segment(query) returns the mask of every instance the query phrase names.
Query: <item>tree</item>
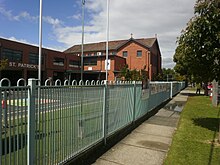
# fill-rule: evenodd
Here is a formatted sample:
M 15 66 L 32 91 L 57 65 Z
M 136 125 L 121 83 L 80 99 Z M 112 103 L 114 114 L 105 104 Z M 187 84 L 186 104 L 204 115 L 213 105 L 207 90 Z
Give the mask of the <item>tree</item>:
M 8 59 L 4 59 L 0 60 L 0 71 L 4 69 L 8 66 Z
M 1 59 L 0 62 L 0 79 L 1 77 L 1 71 L 5 69 L 8 65 L 8 59 Z
M 173 69 L 169 68 L 163 68 L 161 73 L 154 77 L 154 80 L 161 81 L 182 81 L 186 80 L 185 76 L 183 76 L 178 73 Z
M 214 79 L 219 80 L 220 78 L 220 18 L 220 0 L 197 0 L 195 7 L 195 15 L 188 23 L 186 29 L 182 31 L 181 35 L 177 40 L 178 45 L 175 52 L 174 58 L 174 62 L 176 62 L 174 69 L 182 75 L 193 75 L 197 81 L 204 82 L 212 81 Z
M 132 79 L 131 78 L 130 71 L 128 67 L 128 65 L 125 65 L 121 70 L 120 75 L 121 79 L 128 80 Z
M 120 75 L 121 79 L 128 81 L 138 81 L 147 80 L 148 76 L 147 78 L 147 73 L 144 69 L 139 71 L 140 70 L 132 69 L 134 70 L 130 70 L 128 67 L 128 65 L 125 65 L 121 70 L 121 71 Z

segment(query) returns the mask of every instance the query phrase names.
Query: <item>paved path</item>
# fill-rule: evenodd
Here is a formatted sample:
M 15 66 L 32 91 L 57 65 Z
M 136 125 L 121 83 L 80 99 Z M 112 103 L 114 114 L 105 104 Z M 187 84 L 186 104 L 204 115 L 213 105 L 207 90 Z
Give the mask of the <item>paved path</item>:
M 119 142 L 108 151 L 104 154 L 98 159 L 96 161 L 93 165 L 162 165 L 168 151 L 169 146 L 171 145 L 172 139 L 173 134 L 177 126 L 179 120 L 180 114 L 187 100 L 189 91 L 184 90 L 176 96 L 168 103 L 162 108 L 158 112 L 155 116 L 153 116 L 143 123 L 121 141 Z

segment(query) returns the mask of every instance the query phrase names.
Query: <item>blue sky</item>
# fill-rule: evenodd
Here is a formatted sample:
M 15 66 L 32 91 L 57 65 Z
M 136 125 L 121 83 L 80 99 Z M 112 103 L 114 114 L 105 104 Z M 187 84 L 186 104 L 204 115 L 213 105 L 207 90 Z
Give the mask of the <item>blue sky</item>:
M 196 0 L 134 0 L 110 0 L 110 40 L 125 39 L 129 39 L 132 32 L 134 38 L 148 38 L 153 37 L 157 34 L 158 39 L 163 59 L 163 67 L 173 67 L 172 57 L 175 51 L 176 45 L 176 39 L 180 34 L 181 30 L 186 26 L 186 24 L 193 15 L 193 8 Z M 62 51 L 75 44 L 81 44 L 81 0 L 67 0 L 63 1 L 57 0 L 51 1 L 43 0 L 43 46 L 46 47 Z M 17 1 L 13 0 L 0 0 L 0 37 L 2 37 L 35 45 L 38 45 L 39 13 L 39 0 L 21 0 Z M 86 0 L 85 11 L 85 43 L 104 41 L 106 38 L 106 0 Z
M 39 0 L 29 1 L 31 0 L 23 0 L 16 4 L 14 0 L 0 0 L 0 19 L 1 23 L 0 32 L 0 36 L 7 38 L 25 42 L 33 44 L 38 44 L 39 28 Z M 64 3 L 60 1 L 55 1 L 51 5 L 51 1 L 47 1 L 43 0 L 43 45 L 46 47 L 50 47 L 56 49 L 65 49 L 66 45 L 63 43 L 58 41 L 54 33 L 54 29 L 58 26 L 77 26 L 81 24 L 80 18 L 77 18 L 77 14 L 79 15 L 81 12 L 81 6 L 80 1 L 74 3 L 74 1 L 67 1 Z

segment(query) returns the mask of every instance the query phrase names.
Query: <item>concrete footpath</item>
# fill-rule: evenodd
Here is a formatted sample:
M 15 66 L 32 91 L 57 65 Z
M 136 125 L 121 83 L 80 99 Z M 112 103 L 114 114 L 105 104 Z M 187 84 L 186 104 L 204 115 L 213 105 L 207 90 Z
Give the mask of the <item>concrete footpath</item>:
M 178 124 L 180 114 L 187 100 L 188 96 L 191 92 L 187 90 L 183 90 L 162 108 L 158 112 L 158 113 L 147 120 L 134 130 L 122 140 L 119 142 L 108 151 L 104 154 L 98 159 L 96 161 L 93 165 L 162 165 L 172 141 L 172 138 Z

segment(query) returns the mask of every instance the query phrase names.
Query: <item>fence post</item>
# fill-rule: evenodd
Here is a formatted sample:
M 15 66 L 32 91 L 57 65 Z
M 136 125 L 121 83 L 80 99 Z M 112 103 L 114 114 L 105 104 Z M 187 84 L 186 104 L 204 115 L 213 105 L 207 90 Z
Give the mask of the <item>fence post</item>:
M 2 109 L 3 115 L 4 127 L 7 128 L 8 126 L 8 115 L 7 100 L 9 98 L 7 98 L 9 94 L 10 93 L 8 93 L 4 90 L 2 94 L 3 94 L 2 97 Z
M 135 123 L 135 117 L 136 113 L 135 115 L 136 109 L 136 104 L 135 106 L 136 102 L 136 81 L 133 81 L 134 89 L 134 99 L 133 112 L 133 121 L 131 122 Z
M 36 84 L 37 80 L 35 79 L 28 79 L 28 86 L 30 86 L 30 89 L 28 91 L 28 115 L 27 132 L 27 163 L 28 165 L 32 165 L 35 164 L 35 109 L 36 111 L 35 106 Z
M 214 79 L 212 83 L 213 87 L 212 90 L 213 88 L 212 93 L 212 105 L 216 107 L 218 106 L 218 82 L 215 80 Z
M 3 113 L 2 116 L 3 114 L 4 126 L 5 128 L 8 127 L 8 122 L 7 107 L 7 98 L 9 94 L 9 90 L 8 93 L 6 90 L 2 91 L 1 89 L 1 94 L 3 94 L 1 102 L 2 102 L 2 109 Z M 8 78 L 5 78 L 1 79 L 0 83 L 0 87 L 2 87 L 2 85 L 3 81 L 7 81 L 8 83 L 8 87 L 11 87 L 11 83 L 9 79 Z M 1 120 L 0 122 L 2 122 Z
M 1 131 L 0 140 L 0 165 L 2 161 L 2 111 L 1 111 L 0 112 L 0 133 Z M 0 100 L 3 100 L 2 99 L 2 95 L 1 93 L 0 95 Z M 2 107 L 2 101 L 1 101 L 0 105 L 1 107 L 0 108 L 3 108 Z M 2 94 L 2 89 L 0 89 L 0 91 Z M 1 110 L 3 109 L 1 109 L 0 110 Z
M 173 84 L 174 83 L 170 82 L 170 88 L 171 86 L 170 91 L 170 97 L 172 100 L 173 92 Z
M 107 116 L 107 89 L 108 91 L 107 87 L 108 89 L 107 81 L 105 81 L 104 84 L 104 93 L 103 97 L 104 95 L 103 102 L 103 121 L 102 123 L 103 127 L 103 131 L 104 145 L 106 145 L 107 130 L 107 121 L 108 123 Z

